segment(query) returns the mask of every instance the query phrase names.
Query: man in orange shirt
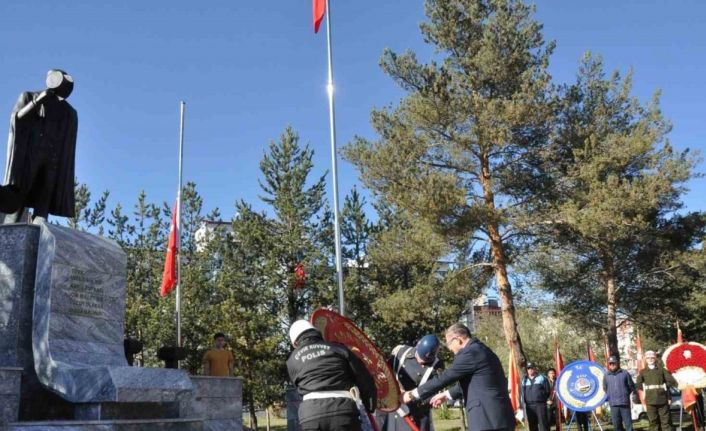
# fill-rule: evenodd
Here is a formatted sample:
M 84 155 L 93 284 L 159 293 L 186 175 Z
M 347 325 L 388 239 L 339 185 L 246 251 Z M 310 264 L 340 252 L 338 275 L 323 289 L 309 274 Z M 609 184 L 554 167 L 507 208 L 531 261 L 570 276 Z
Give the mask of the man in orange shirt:
M 224 333 L 216 333 L 214 336 L 215 348 L 207 351 L 203 358 L 204 375 L 211 376 L 227 377 L 233 375 L 234 365 L 234 358 L 232 352 L 229 350 L 225 349 L 226 339 Z

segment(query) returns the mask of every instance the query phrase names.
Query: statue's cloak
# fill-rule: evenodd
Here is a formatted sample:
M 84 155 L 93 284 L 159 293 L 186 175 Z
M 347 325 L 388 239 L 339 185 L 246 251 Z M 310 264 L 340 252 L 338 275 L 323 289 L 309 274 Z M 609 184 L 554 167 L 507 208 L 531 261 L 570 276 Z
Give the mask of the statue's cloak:
M 4 184 L 13 185 L 24 195 L 24 207 L 35 208 L 39 203 L 38 199 L 43 195 L 44 187 L 51 187 L 49 213 L 57 216 L 74 217 L 75 211 L 74 183 L 75 177 L 75 154 L 78 124 L 77 112 L 67 101 L 51 94 L 46 97 L 35 110 L 20 120 L 16 118 L 16 113 L 39 96 L 39 92 L 24 92 L 19 97 L 11 116 Z M 47 165 L 48 159 L 51 169 L 39 168 Z

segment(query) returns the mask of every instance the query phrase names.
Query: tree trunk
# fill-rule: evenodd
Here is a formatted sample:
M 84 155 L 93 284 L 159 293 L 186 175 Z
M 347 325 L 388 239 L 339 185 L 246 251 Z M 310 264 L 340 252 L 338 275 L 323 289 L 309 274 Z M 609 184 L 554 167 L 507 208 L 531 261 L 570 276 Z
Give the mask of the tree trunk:
M 516 364 L 519 370 L 524 370 L 526 362 L 521 340 L 517 327 L 512 289 L 507 273 L 507 261 L 504 251 L 502 238 L 499 231 L 498 223 L 494 218 L 486 226 L 488 233 L 497 288 L 501 299 L 503 328 L 506 339 L 515 356 Z M 483 189 L 485 205 L 491 212 L 495 212 L 494 195 L 490 173 L 489 160 L 486 154 L 481 159 L 481 171 L 480 181 Z
M 606 292 L 607 314 L 607 336 L 610 355 L 619 356 L 617 336 L 617 290 L 615 284 L 614 265 L 612 257 L 609 253 L 602 253 L 603 269 L 601 276 Z
M 270 411 L 270 407 L 266 408 L 266 431 L 270 431 L 271 429 L 271 422 Z
M 249 410 L 250 420 L 250 428 L 254 430 L 257 430 L 258 425 L 257 424 L 257 420 L 255 407 L 254 400 L 251 394 L 248 397 Z

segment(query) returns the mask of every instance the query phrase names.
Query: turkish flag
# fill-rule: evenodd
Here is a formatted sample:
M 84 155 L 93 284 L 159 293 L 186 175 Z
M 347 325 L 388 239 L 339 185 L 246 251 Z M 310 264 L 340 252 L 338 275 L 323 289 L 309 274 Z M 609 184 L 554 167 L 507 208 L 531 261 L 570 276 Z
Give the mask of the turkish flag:
M 592 348 L 589 341 L 586 341 L 587 348 L 587 352 L 588 360 L 592 362 L 596 362 L 596 358 Z
M 176 208 L 172 213 L 172 217 L 167 250 L 160 293 L 163 298 L 174 288 L 177 282 L 177 266 L 178 240 L 177 213 Z
M 326 0 L 312 0 L 313 12 L 313 25 L 315 33 L 318 33 L 321 22 L 324 17 L 326 9 Z
M 514 352 L 511 345 L 509 352 L 508 371 L 508 390 L 513 411 L 516 415 L 520 408 L 520 395 L 519 391 L 520 387 L 520 379 L 518 371 L 516 366 Z
M 641 340 L 639 332 L 637 333 L 636 342 L 636 368 L 638 373 L 645 367 L 645 363 L 644 354 L 642 347 Z
M 294 271 L 295 281 L 294 288 L 298 290 L 303 288 L 305 284 L 306 280 L 306 276 L 304 266 L 302 263 L 298 263 L 295 267 Z
M 556 394 L 556 387 L 553 388 L 552 398 L 554 399 L 557 413 L 556 420 L 556 431 L 562 431 L 562 425 L 563 420 L 566 416 L 565 407 L 563 407 L 561 402 Z M 555 340 L 555 347 L 554 356 L 556 376 L 558 377 L 564 367 L 563 357 L 560 351 L 560 348 L 558 340 Z

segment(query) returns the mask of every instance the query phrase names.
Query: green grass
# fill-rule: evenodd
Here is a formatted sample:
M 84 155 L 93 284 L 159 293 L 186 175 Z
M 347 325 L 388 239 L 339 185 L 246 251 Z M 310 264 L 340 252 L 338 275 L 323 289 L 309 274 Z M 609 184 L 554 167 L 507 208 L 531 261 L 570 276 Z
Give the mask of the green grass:
M 461 421 L 461 414 L 458 408 L 444 410 L 436 409 L 433 411 L 434 425 L 436 431 L 459 431 L 464 430 Z M 286 418 L 272 417 L 270 430 L 275 431 L 286 431 L 287 427 Z M 648 430 L 648 423 L 646 419 L 634 422 L 634 430 Z M 690 421 L 686 415 L 682 431 L 694 431 Z M 264 418 L 258 417 L 258 430 L 266 430 L 266 422 Z M 602 424 L 604 431 L 612 431 L 613 428 L 609 421 L 603 421 Z M 249 427 L 249 416 L 243 416 L 243 424 Z M 577 431 L 576 426 L 572 424 L 572 431 Z M 593 423 L 592 430 L 599 430 Z M 523 430 L 524 428 L 518 426 L 517 430 Z M 566 431 L 566 424 L 562 430 Z

